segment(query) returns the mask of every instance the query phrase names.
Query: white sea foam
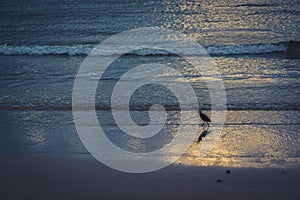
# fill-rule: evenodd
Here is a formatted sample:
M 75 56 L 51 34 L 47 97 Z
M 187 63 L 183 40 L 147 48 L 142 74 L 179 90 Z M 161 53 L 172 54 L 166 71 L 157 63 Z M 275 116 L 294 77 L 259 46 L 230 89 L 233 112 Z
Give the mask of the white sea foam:
M 93 49 L 94 45 L 75 45 L 71 46 L 65 45 L 59 45 L 55 46 L 45 45 L 37 46 L 39 45 L 29 46 L 14 46 L 3 44 L 5 45 L 0 45 L 0 54 L 7 55 L 67 55 L 71 56 L 80 55 L 87 55 Z M 210 55 L 231 55 L 254 54 L 260 54 L 276 52 L 284 52 L 288 50 L 288 42 L 284 43 L 268 44 L 263 44 L 225 45 L 210 45 L 204 47 Z M 103 56 L 114 55 L 118 55 L 126 49 L 126 47 L 120 46 L 116 46 L 112 47 L 108 47 L 107 49 L 103 49 L 97 50 L 97 55 Z M 173 54 L 162 50 L 155 49 L 155 45 L 153 49 L 141 49 L 130 53 L 136 55 L 168 55 Z M 191 50 L 191 46 L 180 50 L 183 55 L 190 55 Z M 203 53 L 204 52 L 199 52 L 199 55 Z

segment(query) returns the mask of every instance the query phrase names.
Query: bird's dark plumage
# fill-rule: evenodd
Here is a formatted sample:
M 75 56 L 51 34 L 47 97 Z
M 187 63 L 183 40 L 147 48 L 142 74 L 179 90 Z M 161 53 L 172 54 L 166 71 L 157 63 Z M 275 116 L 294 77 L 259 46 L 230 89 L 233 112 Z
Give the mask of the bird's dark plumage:
M 199 110 L 200 118 L 205 122 L 211 122 L 210 118 L 208 116 L 201 112 L 201 110 Z

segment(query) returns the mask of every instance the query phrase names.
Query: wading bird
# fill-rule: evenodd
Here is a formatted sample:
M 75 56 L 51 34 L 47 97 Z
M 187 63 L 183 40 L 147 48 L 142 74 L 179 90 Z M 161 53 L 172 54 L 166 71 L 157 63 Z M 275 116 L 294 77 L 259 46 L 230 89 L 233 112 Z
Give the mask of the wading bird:
M 203 138 L 209 133 L 209 124 L 211 121 L 209 117 L 203 113 L 201 112 L 203 111 L 199 110 L 199 114 L 201 119 L 204 123 L 203 122 L 202 126 L 204 130 L 203 131 L 198 138 L 197 143 L 199 143 L 202 139 Z M 205 131 L 205 124 L 207 125 L 207 129 Z

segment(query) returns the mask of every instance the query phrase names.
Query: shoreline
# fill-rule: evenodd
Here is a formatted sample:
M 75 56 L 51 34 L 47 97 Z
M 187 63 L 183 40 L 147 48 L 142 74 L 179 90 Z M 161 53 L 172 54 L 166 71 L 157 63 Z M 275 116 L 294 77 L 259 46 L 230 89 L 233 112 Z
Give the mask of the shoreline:
M 211 152 L 204 159 L 198 159 L 199 151 L 202 143 L 197 143 L 198 136 L 200 135 L 202 130 L 197 123 L 193 125 L 199 130 L 194 139 L 191 145 L 184 155 L 175 163 L 181 163 L 188 166 L 197 166 L 202 167 L 209 166 L 265 168 L 299 168 L 300 158 L 298 153 L 299 145 L 298 141 L 299 139 L 299 111 L 228 111 L 222 133 Z M 0 147 L 1 145 L 0 159 L 27 157 L 59 156 L 75 157 L 73 158 L 89 157 L 89 154 L 80 140 L 75 128 L 71 112 L 59 111 L 0 111 L 1 122 L 0 127 L 3 131 L 0 135 Z M 107 116 L 104 112 L 100 117 L 102 129 L 109 134 L 119 134 L 118 129 Z M 138 144 L 121 138 L 115 141 L 124 148 L 132 148 Z M 171 121 L 166 128 L 171 129 L 176 123 Z M 206 137 L 204 142 L 210 142 L 209 137 Z M 151 145 L 157 145 L 154 141 Z

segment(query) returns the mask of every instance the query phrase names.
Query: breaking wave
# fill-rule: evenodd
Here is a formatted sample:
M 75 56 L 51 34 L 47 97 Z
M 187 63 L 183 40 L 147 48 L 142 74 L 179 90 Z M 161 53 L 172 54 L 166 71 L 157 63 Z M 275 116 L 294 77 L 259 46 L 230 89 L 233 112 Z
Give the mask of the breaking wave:
M 39 45 L 29 46 L 13 46 L 4 44 L 0 46 L 0 54 L 5 55 L 69 55 L 67 56 L 85 55 L 89 54 L 96 45 L 71 45 L 73 46 L 61 45 L 52 46 L 50 45 L 45 45 L 37 46 Z M 263 54 L 277 52 L 286 52 L 293 49 L 290 48 L 299 48 L 299 42 L 279 42 L 281 43 L 269 44 L 247 44 L 239 45 L 241 44 L 231 45 L 211 45 L 203 46 L 210 55 L 232 55 L 255 54 Z M 172 53 L 157 49 L 156 50 L 154 45 L 154 49 L 141 49 L 128 53 L 134 55 L 151 56 L 160 55 L 172 55 Z M 126 47 L 119 46 L 115 46 L 105 49 L 101 49 L 97 50 L 97 55 L 102 56 L 117 55 L 121 55 L 124 50 L 126 51 Z M 190 49 L 181 48 L 179 52 L 182 52 L 182 55 L 189 55 Z M 200 56 L 203 52 L 199 52 Z

